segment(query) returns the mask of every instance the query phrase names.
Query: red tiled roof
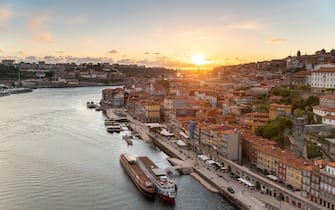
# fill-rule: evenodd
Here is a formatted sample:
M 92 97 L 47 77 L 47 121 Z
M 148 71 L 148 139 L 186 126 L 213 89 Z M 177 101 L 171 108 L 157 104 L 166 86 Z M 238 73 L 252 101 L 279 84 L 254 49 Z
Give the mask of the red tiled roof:
M 325 118 L 331 120 L 335 120 L 335 115 L 328 115 L 323 118 Z
M 317 73 L 320 72 L 335 72 L 335 68 L 320 68 L 319 70 L 313 71 Z
M 335 100 L 335 95 L 328 94 L 326 95 L 320 96 L 320 98 L 329 99 Z
M 331 108 L 323 106 L 317 105 L 318 106 L 313 106 L 313 109 L 315 109 L 328 112 L 334 112 L 335 114 L 335 109 L 333 108 Z

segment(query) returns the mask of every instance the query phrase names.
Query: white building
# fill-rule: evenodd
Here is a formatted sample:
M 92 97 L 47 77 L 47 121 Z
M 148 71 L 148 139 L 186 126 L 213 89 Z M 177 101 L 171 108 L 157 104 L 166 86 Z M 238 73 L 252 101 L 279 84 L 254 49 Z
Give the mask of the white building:
M 322 95 L 324 96 L 320 96 L 320 104 L 316 106 L 313 107 L 313 113 L 317 115 L 322 117 L 322 123 L 325 124 L 335 125 L 335 95 Z
M 335 88 L 335 67 L 330 67 L 324 68 L 326 67 L 322 67 L 319 69 L 315 70 L 311 72 L 311 87 L 314 88 L 320 89 L 323 88 Z

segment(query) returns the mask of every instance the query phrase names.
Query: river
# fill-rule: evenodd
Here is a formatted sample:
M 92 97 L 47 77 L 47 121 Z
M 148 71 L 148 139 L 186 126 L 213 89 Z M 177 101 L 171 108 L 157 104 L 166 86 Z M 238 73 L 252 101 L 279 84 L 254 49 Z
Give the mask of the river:
M 165 154 L 151 144 L 146 143 L 139 139 L 135 139 L 132 146 L 127 146 L 121 137 L 126 131 L 116 134 L 106 132 L 103 113 L 85 107 L 87 101 L 100 101 L 102 87 L 85 87 L 83 88 L 46 89 L 38 89 L 31 93 L 19 94 L 4 97 L 0 97 L 0 209 L 113 209 L 117 210 L 126 209 L 193 209 L 235 209 L 230 205 L 219 195 L 209 192 L 190 176 L 175 175 L 171 177 L 177 182 L 178 188 L 175 205 L 167 204 L 157 196 L 153 200 L 149 200 L 140 193 L 121 167 L 119 161 L 120 152 L 130 152 L 136 156 L 141 155 L 149 156 L 156 164 L 163 168 L 169 166 Z

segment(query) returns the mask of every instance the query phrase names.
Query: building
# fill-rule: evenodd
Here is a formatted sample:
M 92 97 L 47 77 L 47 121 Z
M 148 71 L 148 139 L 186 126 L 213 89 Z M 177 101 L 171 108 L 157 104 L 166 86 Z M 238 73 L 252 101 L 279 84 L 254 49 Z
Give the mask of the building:
M 195 136 L 194 136 L 196 140 L 195 144 L 197 145 L 197 149 L 207 154 L 211 158 L 218 160 L 222 158 L 226 158 L 232 160 L 240 160 L 241 152 L 239 134 L 236 129 L 230 126 L 223 124 L 216 124 L 198 123 L 195 130 Z M 197 142 L 198 139 L 198 144 Z
M 104 89 L 102 92 L 102 99 L 104 103 L 105 104 L 110 106 L 114 108 L 117 108 L 124 107 L 124 105 L 125 99 L 124 101 L 125 94 L 124 90 L 121 88 L 116 88 L 112 89 Z
M 311 87 L 316 89 L 335 88 L 335 67 L 331 67 L 325 68 L 326 67 L 321 67 L 320 69 L 312 71 L 311 74 Z
M 320 96 L 320 100 L 319 105 L 313 107 L 313 113 L 321 117 L 322 119 L 322 123 L 324 124 L 335 125 L 335 95 L 331 95 L 330 94 L 326 95 Z
M 310 85 L 310 79 L 311 71 L 301 71 L 294 73 L 291 77 L 291 85 L 296 86 L 306 85 Z
M 324 160 L 318 160 L 314 162 L 314 165 L 302 168 L 303 170 L 302 175 L 303 173 L 302 182 L 302 190 L 301 195 L 316 203 L 324 208 L 334 210 L 335 208 L 335 162 L 331 162 Z
M 11 59 L 3 59 L 2 62 L 3 65 L 9 66 L 14 65 L 15 60 Z
M 292 105 L 288 105 L 280 104 L 272 103 L 274 104 L 270 104 L 269 113 L 269 120 L 274 120 L 278 117 L 276 116 L 281 116 L 290 115 L 292 111 Z

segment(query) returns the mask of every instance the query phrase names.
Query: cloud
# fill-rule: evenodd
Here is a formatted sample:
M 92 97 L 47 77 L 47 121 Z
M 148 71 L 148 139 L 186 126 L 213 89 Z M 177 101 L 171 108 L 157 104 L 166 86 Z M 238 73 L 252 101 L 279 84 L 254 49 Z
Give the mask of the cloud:
M 42 42 L 49 43 L 53 41 L 53 38 L 50 32 L 41 32 L 37 34 L 36 35 L 36 39 Z
M 151 53 L 147 51 L 148 52 L 144 52 L 145 55 L 147 55 Z
M 65 53 L 63 52 L 65 51 L 56 51 L 56 53 L 61 54 Z
M 112 50 L 111 50 L 107 53 L 110 54 L 118 54 L 118 51 L 114 49 Z
M 4 5 L 0 4 L 0 31 L 2 30 L 6 30 L 7 28 L 7 23 L 8 19 L 12 17 L 12 11 Z
M 28 56 L 24 59 L 27 60 L 29 62 L 37 62 L 38 60 L 36 56 Z
M 137 63 L 136 60 L 131 59 L 127 58 L 123 58 L 125 59 L 121 59 L 117 61 L 118 63 L 125 64 L 130 64 Z
M 160 53 L 158 52 L 153 53 L 156 55 L 160 55 Z
M 7 19 L 11 17 L 12 15 L 12 11 L 4 6 L 5 5 L 0 5 L 0 20 Z
M 2 53 L 4 51 L 0 49 L 0 53 Z
M 285 38 L 277 37 L 273 38 L 272 38 L 268 40 L 267 41 L 271 43 L 283 43 L 289 41 Z
M 225 30 L 229 31 L 236 30 L 255 30 L 259 28 L 260 28 L 261 24 L 257 22 L 242 22 L 238 23 L 232 24 L 226 26 L 225 29 Z
M 50 16 L 52 12 L 47 12 L 47 13 L 37 16 L 35 16 L 31 18 L 30 19 L 28 23 L 28 27 L 32 30 L 41 30 L 46 22 L 48 21 Z

